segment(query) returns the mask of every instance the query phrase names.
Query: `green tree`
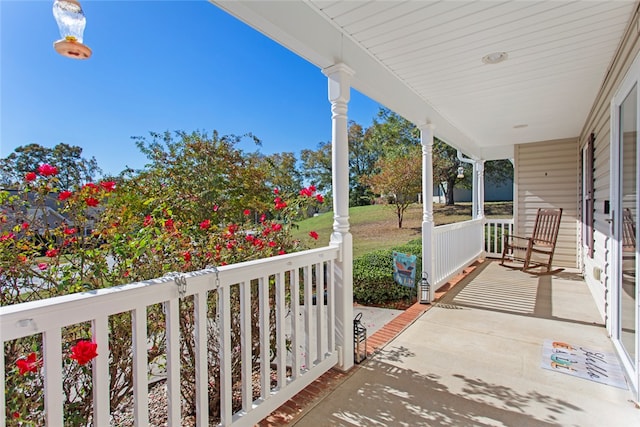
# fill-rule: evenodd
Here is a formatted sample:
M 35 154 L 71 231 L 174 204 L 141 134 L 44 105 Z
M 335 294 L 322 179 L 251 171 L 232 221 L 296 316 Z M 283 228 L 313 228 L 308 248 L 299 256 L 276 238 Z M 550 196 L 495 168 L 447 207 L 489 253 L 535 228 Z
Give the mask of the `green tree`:
M 455 205 L 453 188 L 465 178 L 458 178 L 458 167 L 462 166 L 465 170 L 465 177 L 470 176 L 468 165 L 460 162 L 457 156 L 457 150 L 444 142 L 438 138 L 434 138 L 433 149 L 433 181 L 443 188 L 445 195 L 446 205 Z
M 301 150 L 301 171 L 303 178 L 315 186 L 321 191 L 326 193 L 330 192 L 332 184 L 332 156 L 331 141 L 319 143 L 317 150 L 307 149 Z
M 485 179 L 490 178 L 494 183 L 499 184 L 504 183 L 508 181 L 513 179 L 514 170 L 513 165 L 509 160 L 504 159 L 500 160 L 486 161 L 484 165 L 485 171 Z
M 45 147 L 34 143 L 25 146 L 19 146 L 8 156 L 0 161 L 0 183 L 5 186 L 10 187 L 16 186 L 23 178 L 26 173 L 36 171 L 40 165 L 45 164 L 55 165 L 58 170 L 57 183 L 60 189 L 65 190 L 91 182 L 102 172 L 94 156 L 88 159 L 82 156 L 82 147 L 74 146 L 63 143 L 58 144 L 52 148 Z
M 293 193 L 302 188 L 303 182 L 302 174 L 297 167 L 297 159 L 294 153 L 288 152 L 283 152 L 266 155 L 257 154 L 259 164 L 262 170 L 265 174 L 265 180 L 267 185 L 273 188 L 277 188 L 287 193 Z
M 420 144 L 420 131 L 414 124 L 394 112 L 385 108 L 381 108 L 378 112 L 376 117 L 373 121 L 373 126 L 370 128 L 367 136 L 369 140 L 368 146 L 373 148 L 374 152 L 378 158 L 384 155 L 404 155 L 411 151 L 415 146 Z
M 209 217 L 214 208 L 219 217 L 238 219 L 244 210 L 264 211 L 271 200 L 267 200 L 265 195 L 271 193 L 265 182 L 266 176 L 258 156 L 248 156 L 235 146 L 244 138 L 250 138 L 259 143 L 251 134 L 241 136 L 231 135 L 220 136 L 215 130 L 210 137 L 207 133 L 197 131 L 190 133 L 179 131 L 172 133 L 167 131 L 163 133 L 150 132 L 150 138 L 140 137 L 134 138 L 139 149 L 147 156 L 148 162 L 142 170 L 137 171 L 129 170 L 124 173 L 120 185 L 126 187 L 121 194 L 127 194 L 127 199 L 119 201 L 133 213 L 150 212 L 157 206 L 171 206 L 173 217 L 178 220 L 200 221 Z
M 374 197 L 374 195 L 369 186 L 364 183 L 360 178 L 376 173 L 376 163 L 383 151 L 376 145 L 370 129 L 365 129 L 360 125 L 351 120 L 348 131 L 349 149 L 350 185 L 350 206 L 359 206 L 371 204 Z
M 402 228 L 404 213 L 410 204 L 415 202 L 418 194 L 421 190 L 421 180 L 422 178 L 420 148 L 418 145 L 411 147 L 407 147 L 406 153 L 397 155 L 390 155 L 380 158 L 376 165 L 379 170 L 377 174 L 372 175 L 363 179 L 376 193 L 386 196 L 394 207 L 398 221 L 398 228 Z

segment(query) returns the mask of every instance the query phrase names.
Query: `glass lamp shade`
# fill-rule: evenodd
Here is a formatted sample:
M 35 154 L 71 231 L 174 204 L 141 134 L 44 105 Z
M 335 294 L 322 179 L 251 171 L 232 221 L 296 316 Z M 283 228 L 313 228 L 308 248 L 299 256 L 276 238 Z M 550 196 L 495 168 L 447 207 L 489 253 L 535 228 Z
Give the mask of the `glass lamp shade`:
M 461 165 L 459 168 L 458 166 L 457 177 L 457 178 L 461 179 L 464 178 L 464 169 Z
M 53 6 L 53 14 L 56 20 L 62 38 L 54 43 L 54 47 L 57 52 L 64 56 L 76 59 L 86 59 L 90 57 L 92 52 L 90 48 L 83 44 L 83 34 L 86 24 L 86 19 L 80 4 L 77 0 L 55 0 Z

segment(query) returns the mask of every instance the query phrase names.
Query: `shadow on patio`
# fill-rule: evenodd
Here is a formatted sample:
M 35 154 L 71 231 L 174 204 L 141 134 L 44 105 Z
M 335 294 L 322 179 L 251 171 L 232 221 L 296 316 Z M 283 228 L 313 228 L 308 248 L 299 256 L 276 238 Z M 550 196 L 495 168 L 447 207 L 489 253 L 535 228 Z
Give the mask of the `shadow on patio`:
M 640 425 L 640 411 L 634 407 L 631 392 L 541 368 L 542 345 L 545 339 L 559 340 L 610 353 L 614 351 L 588 289 L 578 274 L 568 272 L 539 277 L 502 267 L 495 262 L 484 262 L 448 292 L 432 307 L 313 407 L 292 423 L 301 425 L 388 426 L 405 425 L 456 426 L 565 426 Z

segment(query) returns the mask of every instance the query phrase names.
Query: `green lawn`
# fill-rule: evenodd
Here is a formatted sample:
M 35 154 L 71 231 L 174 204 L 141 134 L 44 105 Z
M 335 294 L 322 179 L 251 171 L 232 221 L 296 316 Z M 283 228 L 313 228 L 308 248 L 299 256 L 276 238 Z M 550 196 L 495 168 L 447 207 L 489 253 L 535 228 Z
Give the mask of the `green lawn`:
M 377 205 L 354 207 L 349 210 L 351 229 L 354 241 L 354 257 L 358 256 L 373 250 L 390 248 L 421 237 L 422 205 L 414 204 L 409 207 L 405 213 L 402 230 L 398 228 L 397 219 L 394 207 L 387 205 Z M 305 242 L 311 247 L 320 247 L 328 244 L 332 230 L 333 218 L 333 212 L 329 212 L 298 222 L 299 228 L 294 233 L 295 237 Z M 434 205 L 434 224 L 439 225 L 463 221 L 471 219 L 471 203 L 459 203 L 454 206 Z M 512 214 L 512 202 L 507 202 L 485 203 L 485 212 L 487 217 L 500 218 L 510 218 Z M 311 231 L 316 231 L 319 235 L 319 239 L 315 242 L 307 235 Z

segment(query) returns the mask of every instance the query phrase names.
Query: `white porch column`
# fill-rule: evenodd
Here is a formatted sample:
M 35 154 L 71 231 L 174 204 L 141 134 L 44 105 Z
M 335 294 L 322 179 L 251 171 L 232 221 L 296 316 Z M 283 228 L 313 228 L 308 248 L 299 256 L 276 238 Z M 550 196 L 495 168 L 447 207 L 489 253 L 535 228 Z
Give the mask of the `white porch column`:
M 435 293 L 433 278 L 434 278 L 433 269 L 434 265 L 433 252 L 433 229 L 434 225 L 433 208 L 433 148 L 434 126 L 430 124 L 420 126 L 421 135 L 422 153 L 422 181 L 423 203 L 422 238 L 422 272 L 428 274 L 428 280 L 431 285 L 430 293 L 428 297 L 429 302 L 433 301 L 433 296 Z
M 479 171 L 477 162 L 473 160 L 472 165 L 472 192 L 471 190 L 472 196 L 472 219 L 476 219 L 479 218 L 479 198 L 478 183 Z
M 352 236 L 349 230 L 349 161 L 347 107 L 350 97 L 350 81 L 354 71 L 344 64 L 340 63 L 323 70 L 323 74 L 328 77 L 328 95 L 331 103 L 332 119 L 332 181 L 334 220 L 330 244 L 340 246 L 340 256 L 335 268 L 336 300 L 336 343 L 339 353 L 339 369 L 346 371 L 354 365 L 353 332 L 353 259 Z
M 485 188 L 484 175 L 484 160 L 476 160 L 477 176 L 477 182 L 475 183 L 477 190 L 478 205 L 477 212 L 477 218 L 484 218 L 485 214 L 484 213 L 485 194 L 484 193 Z

